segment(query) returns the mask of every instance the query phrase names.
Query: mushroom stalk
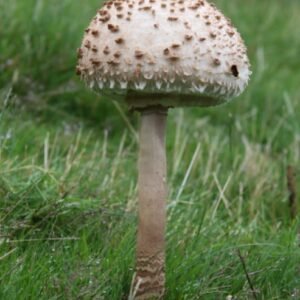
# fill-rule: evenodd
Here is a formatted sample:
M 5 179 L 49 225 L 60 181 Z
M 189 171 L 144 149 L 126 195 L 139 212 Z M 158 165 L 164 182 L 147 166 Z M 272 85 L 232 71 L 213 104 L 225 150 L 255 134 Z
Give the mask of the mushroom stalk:
M 165 237 L 166 209 L 165 203 L 167 194 L 166 177 L 166 162 L 165 139 L 165 132 L 167 116 L 167 108 L 149 108 L 141 112 L 140 143 L 138 170 L 139 174 L 138 179 L 138 217 L 137 254 L 136 269 L 135 288 L 136 292 L 135 299 L 161 299 L 164 293 L 165 275 Z

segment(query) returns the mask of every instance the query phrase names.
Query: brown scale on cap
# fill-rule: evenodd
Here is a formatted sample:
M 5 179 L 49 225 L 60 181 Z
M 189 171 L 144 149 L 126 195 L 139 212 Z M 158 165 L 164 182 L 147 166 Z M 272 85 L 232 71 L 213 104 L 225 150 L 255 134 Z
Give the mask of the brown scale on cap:
M 161 8 L 166 8 L 168 6 L 164 3 L 162 3 L 161 6 Z
M 173 62 L 177 62 L 176 61 L 180 60 L 180 57 L 175 55 L 172 55 L 167 58 Z
M 83 49 L 82 48 L 78 48 L 77 51 L 77 57 L 78 59 L 82 59 L 83 55 Z
M 115 33 L 119 31 L 119 26 L 118 25 L 108 24 L 107 26 L 108 30 L 109 30 L 113 33 Z
M 141 7 L 137 10 L 143 11 L 141 10 L 146 11 L 150 11 L 152 7 L 150 6 L 143 6 L 145 7 Z
M 177 49 L 182 45 L 178 44 L 173 44 L 172 43 L 171 48 L 176 49 Z
M 213 65 L 218 66 L 222 65 L 221 64 L 221 63 L 220 59 L 216 58 L 213 60 Z
M 115 40 L 115 43 L 118 44 L 123 44 L 124 43 L 124 39 L 123 38 L 119 38 Z
M 103 51 L 104 54 L 106 55 L 110 54 L 110 51 L 108 46 L 106 46 Z
M 188 34 L 185 35 L 185 40 L 187 41 L 191 41 L 193 38 L 193 36 Z
M 183 12 L 185 11 L 185 8 L 183 7 L 179 9 L 182 13 Z
M 184 22 L 184 26 L 188 29 L 191 29 L 191 27 L 189 23 L 188 22 Z
M 96 53 L 98 52 L 98 49 L 96 45 L 93 45 L 92 50 L 95 54 Z
M 199 41 L 202 42 L 206 40 L 206 38 L 205 37 L 201 37 L 200 39 L 199 37 Z
M 106 10 L 101 9 L 101 10 L 98 11 L 98 13 L 100 16 L 104 16 L 108 15 L 108 11 Z
M 86 28 L 88 29 L 85 29 L 85 33 L 87 33 L 87 35 L 90 31 L 90 28 Z
M 92 30 L 91 33 L 94 37 L 98 37 L 99 35 L 99 31 L 97 30 Z
M 175 9 L 170 9 L 170 13 L 174 13 L 175 11 Z
M 107 11 L 104 11 L 108 13 L 106 13 L 103 15 L 101 15 L 101 16 L 98 20 L 103 23 L 105 23 L 109 21 L 111 17 L 110 15 Z
M 122 52 L 118 51 L 114 53 L 114 57 L 116 58 L 120 58 L 121 57 L 121 53 Z
M 167 48 L 166 47 L 163 51 L 164 56 L 165 55 L 169 55 L 170 54 L 170 50 Z
M 144 54 L 142 51 L 138 50 L 135 51 L 135 56 L 138 60 L 139 59 L 143 58 Z
M 178 17 L 168 17 L 168 21 L 172 21 L 173 22 L 178 20 Z
M 89 49 L 91 48 L 91 42 L 88 40 L 87 39 L 84 45 L 84 48 L 85 46 L 88 50 Z
M 106 63 L 109 65 L 113 66 L 117 66 L 121 63 L 115 60 L 108 60 Z
M 82 74 L 82 72 L 81 67 L 77 66 L 76 69 L 76 75 L 78 75 L 78 76 Z
M 227 33 L 230 37 L 234 36 L 235 32 L 233 31 L 227 31 Z
M 91 62 L 93 66 L 98 67 L 100 66 L 101 62 L 100 60 L 94 59 L 90 59 Z
M 117 18 L 122 19 L 123 18 L 123 14 L 117 14 Z
M 213 32 L 210 32 L 210 37 L 214 39 L 217 37 L 217 34 Z
M 154 26 L 154 28 L 158 29 L 159 27 L 159 25 L 157 24 L 152 25 Z

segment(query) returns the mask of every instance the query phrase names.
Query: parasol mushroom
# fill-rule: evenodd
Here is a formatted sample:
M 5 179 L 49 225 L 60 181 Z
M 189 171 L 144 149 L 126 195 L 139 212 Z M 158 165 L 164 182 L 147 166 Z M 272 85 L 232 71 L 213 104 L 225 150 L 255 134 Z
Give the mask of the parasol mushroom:
M 164 237 L 166 214 L 165 203 L 167 194 L 166 177 L 165 130 L 168 109 L 175 107 L 198 106 L 212 106 L 223 103 L 237 96 L 245 89 L 250 75 L 249 64 L 245 46 L 239 34 L 228 19 L 213 5 L 204 0 L 110 0 L 104 4 L 85 31 L 82 45 L 78 50 L 78 60 L 77 73 L 91 88 L 102 93 L 118 95 L 120 100 L 125 101 L 129 107 L 141 113 L 141 123 L 139 135 L 140 146 L 138 168 L 138 222 L 136 270 L 134 285 L 135 299 L 163 298 L 165 279 L 165 242 Z

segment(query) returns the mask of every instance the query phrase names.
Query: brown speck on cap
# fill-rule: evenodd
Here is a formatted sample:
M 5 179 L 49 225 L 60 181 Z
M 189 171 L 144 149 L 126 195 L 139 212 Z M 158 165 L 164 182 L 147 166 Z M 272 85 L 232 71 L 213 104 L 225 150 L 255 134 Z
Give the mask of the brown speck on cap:
M 105 15 L 99 18 L 99 21 L 103 23 L 105 23 L 109 21 L 111 17 L 108 13 L 107 15 Z
M 187 41 L 191 41 L 193 37 L 194 36 L 186 34 L 185 37 L 186 42 Z
M 123 44 L 124 43 L 124 39 L 123 38 L 119 38 L 115 40 L 115 43 L 119 44 Z
M 102 16 L 108 15 L 108 11 L 106 10 L 101 9 L 101 10 L 98 11 L 99 15 Z
M 182 45 L 178 44 L 173 44 L 172 43 L 171 48 L 176 49 L 180 47 Z
M 162 3 L 161 6 L 161 8 L 166 8 L 167 5 L 164 3 Z
M 103 51 L 104 54 L 107 55 L 110 53 L 109 47 L 107 46 L 106 46 Z
M 117 14 L 117 18 L 121 19 L 122 17 L 123 19 L 123 14 Z
M 99 35 L 99 31 L 97 30 L 92 30 L 91 33 L 94 37 L 98 37 Z
M 188 29 L 191 29 L 191 27 L 189 23 L 188 22 L 184 22 L 184 26 Z
M 119 26 L 118 25 L 108 24 L 107 27 L 111 32 L 115 33 L 119 31 Z
M 213 64 L 216 66 L 220 66 L 221 64 L 221 63 L 220 59 L 216 58 L 213 60 Z
M 206 38 L 205 37 L 201 37 L 200 39 L 199 37 L 199 41 L 202 42 L 206 40 Z
M 154 28 L 158 29 L 159 27 L 159 25 L 157 24 L 152 25 L 154 26 Z
M 117 58 L 119 58 L 121 56 L 121 52 L 120 51 L 116 51 L 118 52 L 114 53 L 114 57 Z
M 163 51 L 164 55 L 169 55 L 170 51 L 168 48 L 165 48 Z
M 217 33 L 210 32 L 210 37 L 214 39 L 214 37 L 215 39 L 217 35 L 215 34 Z
M 87 39 L 84 45 L 87 49 L 90 49 L 91 47 L 91 42 L 88 40 Z
M 141 10 L 147 11 L 151 10 L 151 6 L 145 6 L 138 9 Z
M 91 62 L 93 66 L 98 67 L 99 67 L 101 63 L 100 60 L 94 59 L 90 59 Z
M 235 32 L 234 34 L 234 31 L 227 31 L 227 33 L 230 37 L 234 36 Z
M 89 33 L 90 32 L 90 28 L 86 28 L 85 31 L 85 33 Z
M 181 58 L 179 56 L 173 55 L 171 56 L 169 56 L 168 59 L 169 59 L 173 62 L 175 62 L 179 60 Z
M 107 64 L 112 66 L 116 66 L 120 64 L 121 63 L 115 60 L 109 60 L 108 59 Z
M 82 48 L 78 48 L 77 51 L 77 58 L 80 59 L 83 57 L 83 49 Z
M 177 21 L 178 19 L 178 17 L 168 17 L 168 20 L 171 21 Z
M 93 45 L 92 50 L 95 54 L 96 53 L 98 52 L 98 49 L 96 45 Z
M 135 51 L 135 56 L 137 59 L 141 59 L 144 55 L 144 53 L 142 51 L 138 50 Z
M 78 75 L 78 76 L 82 74 L 81 68 L 78 66 L 76 68 L 76 75 Z

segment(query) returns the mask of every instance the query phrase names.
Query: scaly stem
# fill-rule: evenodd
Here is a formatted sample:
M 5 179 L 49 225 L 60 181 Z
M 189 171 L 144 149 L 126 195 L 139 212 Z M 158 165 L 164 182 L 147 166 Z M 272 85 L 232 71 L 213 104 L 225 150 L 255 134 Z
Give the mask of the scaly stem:
M 137 248 L 137 256 L 135 286 L 136 292 L 135 299 L 161 299 L 164 293 L 165 275 L 165 234 L 166 212 L 165 204 L 167 192 L 166 183 L 166 164 L 165 141 L 165 131 L 167 115 L 167 109 L 161 108 L 150 108 L 142 112 L 141 116 L 140 139 L 140 147 L 138 167 L 139 176 L 138 179 L 138 194 L 139 198 L 138 209 L 139 221 L 138 225 Z

